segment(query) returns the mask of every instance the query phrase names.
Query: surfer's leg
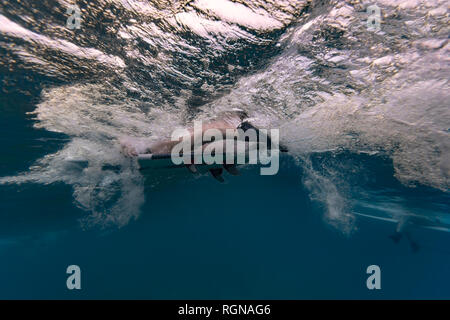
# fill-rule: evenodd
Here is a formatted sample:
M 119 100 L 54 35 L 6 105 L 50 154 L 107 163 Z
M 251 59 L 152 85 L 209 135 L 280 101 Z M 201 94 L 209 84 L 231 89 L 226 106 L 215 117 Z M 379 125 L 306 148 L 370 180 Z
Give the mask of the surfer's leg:
M 400 232 L 395 232 L 394 234 L 389 236 L 389 238 L 390 238 L 395 242 L 393 243 L 397 243 L 401 240 L 402 236 L 402 233 Z
M 404 233 L 406 234 L 406 238 L 407 238 L 413 252 L 415 252 L 419 251 L 420 247 L 418 243 L 412 239 L 412 238 L 409 232 Z

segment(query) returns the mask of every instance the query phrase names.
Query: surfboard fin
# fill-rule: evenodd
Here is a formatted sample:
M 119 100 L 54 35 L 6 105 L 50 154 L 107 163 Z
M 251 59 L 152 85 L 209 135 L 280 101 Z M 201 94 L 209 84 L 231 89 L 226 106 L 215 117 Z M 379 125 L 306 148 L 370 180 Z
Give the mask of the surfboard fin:
M 224 183 L 223 182 L 225 181 L 222 175 L 223 171 L 223 169 L 221 168 L 214 168 L 209 170 L 213 177 L 220 182 Z
M 235 165 L 231 164 L 224 164 L 223 166 L 227 172 L 231 174 L 232 175 L 236 176 L 240 175 L 240 173 Z
M 186 164 L 186 168 L 192 173 L 194 174 L 198 172 L 197 169 L 194 164 Z

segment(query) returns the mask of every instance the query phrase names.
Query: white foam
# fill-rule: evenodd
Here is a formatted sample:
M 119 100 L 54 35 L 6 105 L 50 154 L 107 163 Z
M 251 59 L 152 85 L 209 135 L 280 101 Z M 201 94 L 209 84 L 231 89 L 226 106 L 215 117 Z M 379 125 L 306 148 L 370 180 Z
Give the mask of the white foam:
M 55 40 L 43 35 L 31 31 L 24 28 L 18 24 L 12 21 L 0 14 L 0 32 L 13 37 L 20 38 L 27 41 L 36 43 L 80 58 L 93 59 L 101 63 L 122 68 L 126 66 L 123 60 L 118 57 L 106 54 L 97 49 L 80 47 L 68 41 L 60 39 Z
M 265 11 L 255 12 L 243 4 L 226 0 L 217 0 L 213 1 L 203 0 L 197 0 L 191 5 L 197 8 L 212 14 L 218 17 L 222 20 L 231 23 L 233 23 L 253 29 L 258 30 L 270 30 L 282 28 L 283 24 L 277 20 L 268 15 Z

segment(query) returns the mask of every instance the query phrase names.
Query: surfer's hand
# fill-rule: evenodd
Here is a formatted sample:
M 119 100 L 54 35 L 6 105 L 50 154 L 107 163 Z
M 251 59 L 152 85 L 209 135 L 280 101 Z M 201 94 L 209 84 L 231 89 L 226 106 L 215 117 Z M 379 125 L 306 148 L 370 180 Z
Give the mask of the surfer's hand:
M 139 154 L 137 152 L 133 147 L 129 146 L 122 146 L 122 152 L 125 156 L 130 157 L 135 157 Z
M 130 143 L 126 143 L 123 141 L 121 141 L 121 153 L 127 157 L 135 157 L 139 154 L 138 153 L 135 147 Z

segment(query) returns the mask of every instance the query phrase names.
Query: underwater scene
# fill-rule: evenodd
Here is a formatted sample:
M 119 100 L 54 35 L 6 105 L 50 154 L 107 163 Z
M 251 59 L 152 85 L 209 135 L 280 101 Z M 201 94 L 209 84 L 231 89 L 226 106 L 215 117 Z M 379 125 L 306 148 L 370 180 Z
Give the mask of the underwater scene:
M 450 299 L 450 30 L 449 1 L 443 0 L 276 0 L 0 0 L 0 299 Z M 225 132 L 248 134 L 239 150 L 237 139 L 225 136 Z M 256 160 L 239 163 L 240 150 Z M 190 163 L 198 150 L 205 158 Z M 188 137 L 187 150 L 177 143 Z M 207 152 L 216 162 L 207 162 Z

